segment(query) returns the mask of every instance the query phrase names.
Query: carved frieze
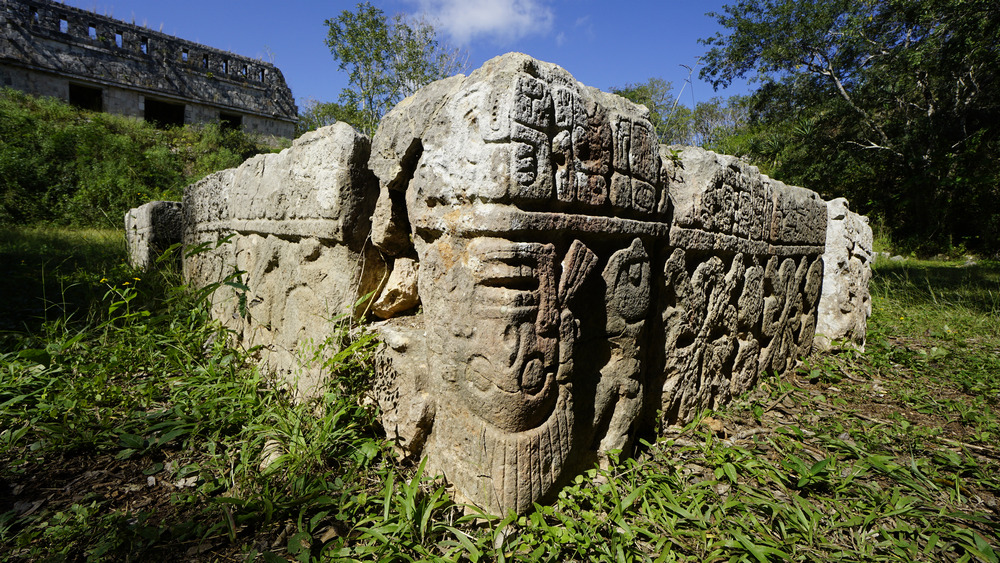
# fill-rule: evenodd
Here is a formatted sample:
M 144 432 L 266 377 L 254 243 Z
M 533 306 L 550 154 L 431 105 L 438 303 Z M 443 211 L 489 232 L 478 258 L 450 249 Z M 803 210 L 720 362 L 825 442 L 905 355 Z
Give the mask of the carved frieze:
M 659 147 L 646 108 L 576 82 L 564 69 L 517 53 L 490 60 L 475 73 L 434 82 L 405 100 L 384 118 L 369 147 L 368 140 L 341 124 L 301 138 L 288 152 L 256 158 L 188 188 L 184 200 L 186 244 L 212 244 L 184 264 L 188 278 L 202 286 L 239 271 L 244 292 L 226 290 L 213 301 L 215 313 L 249 344 L 261 344 L 278 367 L 291 365 L 305 343 L 330 333 L 324 320 L 375 288 L 371 309 L 381 320 L 373 325 L 381 337 L 374 388 L 386 434 L 406 456 L 427 458 L 427 472 L 445 476 L 459 498 L 495 512 L 523 512 L 555 495 L 561 485 L 618 449 L 628 452 L 639 435 L 654 433 L 660 425 L 687 422 L 702 408 L 719 406 L 753 386 L 763 371 L 785 373 L 812 347 L 822 279 L 828 207 L 814 192 L 773 181 L 738 159 L 699 149 Z
M 679 161 L 663 157 L 645 108 L 580 84 L 559 67 L 513 53 L 490 61 L 475 73 L 432 85 L 390 113 L 374 136 L 370 166 L 382 182 L 382 212 L 375 214 L 373 232 L 395 232 L 383 246 L 417 261 L 420 308 L 377 325 L 385 339 L 380 362 L 378 393 L 389 435 L 410 455 L 427 457 L 429 470 L 444 474 L 461 497 L 496 511 L 524 511 L 551 496 L 560 484 L 614 450 L 630 448 L 635 436 L 660 424 L 686 421 L 701 407 L 716 406 L 751 387 L 762 370 L 786 371 L 811 344 L 825 232 L 825 206 L 814 193 L 777 183 L 737 160 L 698 149 L 681 150 Z M 434 111 L 423 98 L 435 96 Z

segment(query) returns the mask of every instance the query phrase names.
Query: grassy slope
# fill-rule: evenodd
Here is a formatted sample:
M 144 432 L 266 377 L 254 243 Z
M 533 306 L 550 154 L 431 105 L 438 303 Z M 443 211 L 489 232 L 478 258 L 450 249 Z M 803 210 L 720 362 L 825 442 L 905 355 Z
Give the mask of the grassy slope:
M 874 309 L 867 352 L 812 358 L 794 378 L 764 380 L 758 389 L 721 412 L 707 412 L 685 428 L 668 428 L 636 457 L 581 477 L 553 504 L 521 518 L 466 514 L 449 501 L 444 487 L 394 459 L 379 437 L 372 413 L 349 392 L 332 389 L 313 404 L 293 405 L 275 383 L 247 366 L 245 351 L 228 348 L 218 328 L 208 322 L 196 293 L 174 291 L 176 273 L 139 275 L 122 266 L 120 234 L 17 229 L 0 235 L 0 262 L 12 265 L 2 290 L 21 322 L 3 326 L 0 341 L 0 549 L 9 560 L 68 559 L 140 560 L 429 559 L 463 560 L 858 561 L 997 561 L 1000 427 L 997 418 L 1000 364 L 1000 263 L 916 262 L 879 264 L 873 281 Z M 368 375 L 363 344 L 329 367 L 357 383 Z M 49 310 L 49 323 L 34 324 L 30 315 Z M 275 462 L 262 471 L 259 460 L 265 449 Z
M 79 110 L 58 99 L 44 97 L 38 98 L 7 88 L 0 89 L 0 225 L 21 225 L 49 222 L 77 226 L 95 226 L 117 228 L 127 210 L 153 199 L 179 199 L 184 186 L 214 171 L 236 166 L 253 155 L 272 150 L 260 137 L 235 130 L 224 130 L 217 124 L 189 125 L 161 130 L 146 122 L 129 117 Z

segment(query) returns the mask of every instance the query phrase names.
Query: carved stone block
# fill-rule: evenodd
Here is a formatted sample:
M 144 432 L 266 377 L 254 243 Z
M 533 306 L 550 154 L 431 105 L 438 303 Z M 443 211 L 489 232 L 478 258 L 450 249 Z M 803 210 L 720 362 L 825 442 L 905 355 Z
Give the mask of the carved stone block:
M 827 237 L 827 207 L 814 192 L 773 181 L 739 160 L 700 149 L 658 147 L 646 108 L 581 84 L 562 68 L 517 53 L 494 58 L 467 77 L 460 75 L 428 85 L 387 113 L 371 143 L 342 124 L 301 138 L 288 152 L 253 158 L 239 168 L 212 175 L 185 191 L 185 244 L 198 253 L 184 263 L 187 277 L 197 285 L 231 281 L 213 300 L 213 312 L 248 345 L 262 344 L 269 367 L 291 373 L 314 344 L 329 335 L 329 319 L 372 290 L 380 338 L 374 391 L 386 433 L 404 455 L 427 458 L 427 472 L 444 475 L 459 498 L 495 512 L 523 512 L 552 498 L 566 481 L 663 425 L 687 422 L 703 407 L 717 407 L 753 386 L 763 371 L 786 373 L 813 345 Z M 305 373 L 300 392 L 320 381 L 320 373 Z
M 603 458 L 608 450 L 629 449 L 636 436 L 663 423 L 684 422 L 702 407 L 719 405 L 750 387 L 763 370 L 786 371 L 811 344 L 824 238 L 816 238 L 816 224 L 825 229 L 825 207 L 813 193 L 772 181 L 739 160 L 698 149 L 683 149 L 678 163 L 663 158 L 645 108 L 578 83 L 561 68 L 514 53 L 491 60 L 473 74 L 428 87 L 388 114 L 374 137 L 370 166 L 384 188 L 404 192 L 405 209 L 387 205 L 374 217 L 376 234 L 386 225 L 408 225 L 411 247 L 394 251 L 416 257 L 421 311 L 376 324 L 387 344 L 381 348 L 377 388 L 385 427 L 405 454 L 426 457 L 428 471 L 444 474 L 459 497 L 498 512 L 528 510 L 534 502 L 549 500 L 562 483 Z
M 185 250 L 191 254 L 184 263 L 185 278 L 194 286 L 221 285 L 212 295 L 212 311 L 248 349 L 259 345 L 264 368 L 280 373 L 300 393 L 307 396 L 323 382 L 321 346 L 335 331 L 334 319 L 348 313 L 360 297 L 375 290 L 384 274 L 384 263 L 366 239 L 379 188 L 365 165 L 369 154 L 369 140 L 343 123 L 303 135 L 285 152 L 254 157 L 237 168 L 213 174 L 185 189 Z
M 817 349 L 826 350 L 832 346 L 834 341 L 841 341 L 864 352 L 867 320 L 871 313 L 871 303 L 869 291 L 873 253 L 873 234 L 866 217 L 851 212 L 846 199 L 839 198 L 827 202 L 828 217 L 826 251 L 823 256 L 824 268 L 821 297 L 818 310 L 815 344 Z

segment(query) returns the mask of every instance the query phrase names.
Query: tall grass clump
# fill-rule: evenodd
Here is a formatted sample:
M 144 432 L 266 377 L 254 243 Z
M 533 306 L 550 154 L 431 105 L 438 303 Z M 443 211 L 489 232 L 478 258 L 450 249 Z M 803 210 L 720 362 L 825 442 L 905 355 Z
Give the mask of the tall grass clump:
M 0 94 L 0 179 L 0 224 L 21 225 L 49 222 L 63 225 L 117 227 L 126 211 L 150 200 L 179 200 L 184 186 L 211 172 L 235 166 L 251 156 L 270 150 L 260 139 L 237 130 L 222 129 L 218 124 L 211 124 L 160 129 L 139 119 L 77 109 L 55 98 L 38 98 L 10 89 L 1 89 Z
M 4 332 L 0 356 L 0 550 L 13 560 L 190 559 L 205 553 L 254 550 L 254 539 L 269 536 L 256 550 L 269 551 L 274 539 L 285 533 L 282 545 L 302 545 L 300 536 L 285 530 L 298 517 L 329 528 L 325 499 L 376 487 L 365 473 L 377 463 L 386 468 L 391 457 L 375 435 L 371 408 L 361 406 L 357 397 L 335 385 L 308 401 L 297 401 L 282 383 L 257 371 L 249 360 L 249 351 L 234 346 L 226 330 L 209 318 L 207 300 L 218 285 L 195 289 L 185 287 L 167 259 L 156 272 L 138 272 L 121 263 L 120 231 L 83 245 L 62 245 L 70 237 L 88 238 L 91 232 L 50 229 L 5 229 L 0 254 L 24 258 L 25 278 L 47 274 L 89 289 L 82 294 L 28 295 L 25 299 L 55 299 L 66 304 L 59 315 Z M 348 354 L 333 355 L 331 370 L 355 369 L 367 346 L 363 341 Z M 16 284 L 11 294 L 25 293 Z

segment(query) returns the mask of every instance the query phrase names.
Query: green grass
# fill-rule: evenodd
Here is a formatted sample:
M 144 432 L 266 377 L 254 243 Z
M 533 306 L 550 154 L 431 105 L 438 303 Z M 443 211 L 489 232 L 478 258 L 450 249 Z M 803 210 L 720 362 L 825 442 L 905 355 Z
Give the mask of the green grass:
M 380 436 L 374 411 L 355 388 L 370 376 L 370 339 L 357 342 L 327 366 L 352 384 L 332 387 L 312 402 L 294 403 L 281 384 L 253 369 L 246 351 L 228 346 L 225 331 L 208 319 L 202 293 L 180 288 L 177 272 L 139 274 L 122 265 L 121 233 L 21 228 L 2 232 L 0 251 L 5 262 L 24 268 L 3 292 L 43 303 L 33 307 L 49 317 L 5 330 L 0 361 L 0 549 L 7 560 L 402 561 L 997 561 L 1000 482 L 1000 382 L 1000 264 L 991 261 L 878 263 L 872 285 L 874 309 L 867 350 L 810 358 L 793 377 L 768 380 L 724 410 L 704 413 L 684 428 L 667 428 L 635 456 L 579 476 L 553 503 L 521 517 L 488 515 L 453 503 L 443 482 L 396 458 Z
M 6 270 L 0 278 L 0 294 L 7 297 L 0 301 L 0 332 L 20 332 L 37 333 L 44 321 L 70 318 L 89 314 L 106 290 L 98 280 L 105 278 L 121 283 L 133 277 L 124 264 L 125 244 L 123 232 L 113 230 L 90 229 L 66 230 L 42 226 L 18 228 L 0 226 L 0 264 L 6 264 Z

